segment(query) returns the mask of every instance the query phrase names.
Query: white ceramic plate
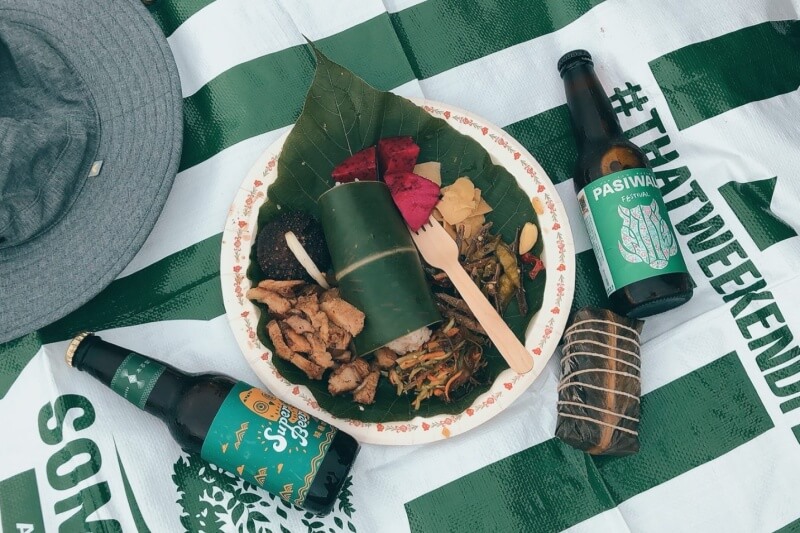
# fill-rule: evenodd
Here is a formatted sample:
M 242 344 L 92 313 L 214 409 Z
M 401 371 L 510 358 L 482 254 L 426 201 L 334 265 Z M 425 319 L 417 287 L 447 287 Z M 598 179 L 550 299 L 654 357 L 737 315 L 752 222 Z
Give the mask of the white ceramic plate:
M 413 100 L 429 113 L 445 120 L 458 131 L 475 139 L 486 149 L 495 164 L 503 165 L 516 179 L 523 190 L 532 200 L 537 199 L 543 211 L 538 217 L 544 247 L 542 257 L 547 274 L 542 307 L 533 317 L 526 330 L 525 344 L 534 357 L 534 369 L 526 375 L 519 375 L 508 369 L 500 374 L 487 392 L 481 395 L 464 412 L 381 423 L 367 423 L 356 420 L 336 418 L 321 408 L 306 386 L 293 384 L 282 377 L 272 363 L 272 354 L 259 340 L 255 330 L 260 310 L 244 296 L 251 285 L 246 276 L 251 246 L 256 235 L 258 210 L 265 200 L 268 188 L 277 176 L 277 160 L 288 132 L 265 150 L 247 175 L 231 207 L 223 236 L 221 255 L 221 278 L 224 303 L 231 328 L 248 363 L 271 393 L 283 400 L 345 431 L 363 443 L 396 445 L 426 443 L 454 436 L 477 426 L 498 414 L 531 385 L 555 350 L 566 323 L 574 292 L 575 258 L 573 241 L 566 212 L 554 186 L 540 165 L 521 145 L 498 127 L 480 118 L 448 105 L 425 100 Z M 341 401 L 350 402 L 350 397 L 342 397 Z

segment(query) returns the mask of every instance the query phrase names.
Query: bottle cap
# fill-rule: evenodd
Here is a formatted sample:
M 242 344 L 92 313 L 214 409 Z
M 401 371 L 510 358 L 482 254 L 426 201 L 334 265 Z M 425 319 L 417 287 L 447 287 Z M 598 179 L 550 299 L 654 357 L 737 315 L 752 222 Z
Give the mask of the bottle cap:
M 575 63 L 581 62 L 586 63 L 593 64 L 591 55 L 588 51 L 580 49 L 576 49 L 565 54 L 560 58 L 557 64 L 557 68 L 562 76 L 569 66 Z
M 83 341 L 87 337 L 92 334 L 89 332 L 81 332 L 72 339 L 67 348 L 65 356 L 65 360 L 67 364 L 71 367 L 73 366 L 73 359 L 78 347 Z

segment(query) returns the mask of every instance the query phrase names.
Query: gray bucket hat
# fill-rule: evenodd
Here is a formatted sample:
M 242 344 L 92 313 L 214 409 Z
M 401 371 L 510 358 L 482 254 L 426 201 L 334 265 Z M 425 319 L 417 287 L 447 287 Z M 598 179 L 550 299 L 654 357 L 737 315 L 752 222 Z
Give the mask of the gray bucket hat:
M 178 168 L 182 141 L 182 100 L 176 65 L 163 34 L 140 0 L 18 0 L 0 3 L 0 343 L 16 338 L 55 321 L 90 300 L 121 272 L 142 246 L 164 204 Z

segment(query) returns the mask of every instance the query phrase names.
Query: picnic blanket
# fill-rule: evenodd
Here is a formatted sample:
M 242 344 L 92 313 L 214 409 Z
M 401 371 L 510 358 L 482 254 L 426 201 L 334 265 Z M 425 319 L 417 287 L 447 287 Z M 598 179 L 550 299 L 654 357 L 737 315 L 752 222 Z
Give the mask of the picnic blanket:
M 793 335 L 800 335 L 800 238 L 800 149 L 800 2 L 796 0 L 421 0 L 271 0 L 154 0 L 149 8 L 167 36 L 179 68 L 185 105 L 185 139 L 181 169 L 160 220 L 139 254 L 113 284 L 80 310 L 39 331 L 0 346 L 0 522 L 4 532 L 50 531 L 431 532 L 458 531 L 800 531 L 800 349 Z M 522 398 L 489 422 L 456 438 L 416 447 L 365 446 L 331 516 L 316 519 L 223 473 L 177 447 L 162 422 L 143 414 L 88 376 L 65 367 L 66 340 L 79 330 L 95 330 L 108 340 L 192 371 L 217 370 L 257 385 L 258 381 L 241 355 L 224 316 L 219 275 L 221 233 L 233 197 L 254 160 L 297 118 L 315 66 L 303 36 L 378 88 L 456 105 L 503 127 L 540 161 L 570 211 L 578 262 L 575 308 L 606 301 L 595 260 L 575 204 L 571 173 L 576 154 L 556 62 L 562 53 L 577 48 L 589 49 L 627 135 L 649 154 L 697 290 L 685 306 L 646 320 L 643 335 L 641 452 L 625 458 L 592 458 L 555 440 L 557 356 Z M 59 280 L 41 280 L 57 292 Z

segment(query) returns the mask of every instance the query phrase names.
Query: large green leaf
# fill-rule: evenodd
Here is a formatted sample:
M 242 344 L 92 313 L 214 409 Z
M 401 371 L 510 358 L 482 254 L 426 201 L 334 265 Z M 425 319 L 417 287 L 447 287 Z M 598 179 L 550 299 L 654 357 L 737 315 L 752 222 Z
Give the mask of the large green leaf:
M 528 197 L 519 187 L 514 177 L 505 168 L 493 164 L 489 155 L 475 140 L 459 133 L 442 120 L 432 116 L 410 101 L 391 93 L 378 91 L 345 68 L 333 62 L 315 49 L 317 69 L 302 112 L 284 145 L 278 163 L 278 178 L 268 191 L 268 198 L 260 210 L 257 224 L 261 227 L 281 210 L 299 209 L 319 218 L 318 197 L 334 185 L 330 176 L 333 168 L 351 154 L 377 143 L 380 138 L 403 135 L 412 135 L 421 148 L 419 161 L 441 161 L 443 185 L 448 185 L 461 176 L 468 176 L 482 191 L 483 197 L 494 209 L 487 217 L 507 243 L 513 241 L 517 230 L 526 222 L 537 220 Z M 486 391 L 500 372 L 509 367 L 491 345 L 485 352 L 488 363 L 484 384 L 469 391 L 450 405 L 436 398 L 424 402 L 418 412 L 413 410 L 411 397 L 397 396 L 394 389 L 386 380 L 382 380 L 373 405 L 363 407 L 353 403 L 349 397 L 332 397 L 327 391 L 327 382 L 310 380 L 296 367 L 276 357 L 272 359 L 280 373 L 291 382 L 307 386 L 322 408 L 340 418 L 351 418 L 369 422 L 408 420 L 417 415 L 428 416 L 445 413 L 461 413 L 480 394 Z M 504 312 L 504 319 L 521 339 L 526 325 L 541 305 L 546 275 L 542 272 L 534 282 L 525 277 L 529 312 L 522 317 L 515 302 Z M 272 350 L 265 328 L 267 320 L 266 307 L 259 305 L 261 312 L 258 331 L 261 342 Z M 255 260 L 255 253 L 251 253 L 251 265 L 247 276 L 255 283 L 266 278 Z M 534 249 L 534 253 L 542 253 L 540 241 Z

